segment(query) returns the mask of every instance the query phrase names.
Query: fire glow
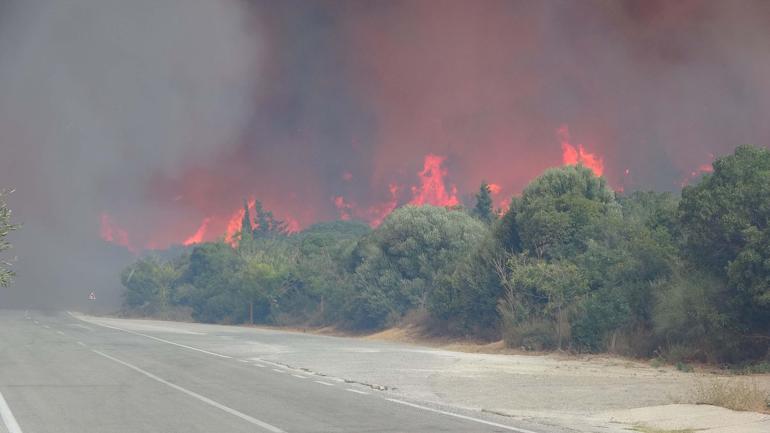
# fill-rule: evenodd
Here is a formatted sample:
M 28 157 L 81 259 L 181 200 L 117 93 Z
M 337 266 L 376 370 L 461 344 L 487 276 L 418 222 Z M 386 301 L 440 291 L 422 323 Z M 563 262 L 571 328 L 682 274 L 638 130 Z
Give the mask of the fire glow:
M 373 227 L 379 226 L 386 217 L 400 205 L 408 204 L 418 206 L 427 205 L 449 207 L 454 207 L 462 205 L 456 185 L 449 181 L 449 171 L 445 165 L 447 157 L 429 152 L 424 157 L 421 170 L 415 173 L 415 184 L 405 185 L 392 182 L 388 184 L 388 198 L 372 204 L 363 204 L 341 194 L 329 197 L 338 218 L 343 221 L 356 220 L 364 221 Z M 201 220 L 194 232 L 178 238 L 177 244 L 188 246 L 218 239 L 222 239 L 233 247 L 237 246 L 244 212 L 243 205 L 233 210 L 206 216 Z M 602 155 L 589 151 L 581 144 L 572 144 L 568 126 L 562 126 L 555 131 L 561 147 L 561 165 L 580 164 L 590 169 L 596 176 L 603 176 L 605 169 L 605 164 Z M 106 212 L 102 212 L 100 219 L 100 236 L 104 241 L 122 246 L 135 253 L 142 249 L 155 249 L 164 248 L 175 243 L 168 241 L 170 235 L 154 239 L 143 244 L 132 239 L 127 230 L 116 223 L 116 219 Z M 503 212 L 508 207 L 510 197 L 503 196 L 503 190 L 511 186 L 503 186 L 497 183 L 488 183 L 489 190 L 494 198 L 496 208 Z M 277 213 L 277 217 L 286 222 L 288 232 L 298 232 L 304 227 L 296 219 L 284 213 Z M 702 164 L 682 181 L 682 186 L 702 173 L 712 171 L 711 164 Z M 252 219 L 256 214 L 256 199 L 253 195 L 245 202 Z M 631 172 L 626 168 L 623 172 L 622 184 L 614 189 L 622 193 Z M 341 177 L 344 182 L 352 181 L 353 175 L 345 170 Z
M 592 170 L 596 176 L 602 177 L 604 170 L 604 163 L 602 157 L 587 151 L 582 144 L 574 145 L 570 143 L 570 134 L 567 126 L 563 125 L 556 131 L 561 143 L 562 153 L 562 161 L 564 165 L 575 165 L 580 164 Z

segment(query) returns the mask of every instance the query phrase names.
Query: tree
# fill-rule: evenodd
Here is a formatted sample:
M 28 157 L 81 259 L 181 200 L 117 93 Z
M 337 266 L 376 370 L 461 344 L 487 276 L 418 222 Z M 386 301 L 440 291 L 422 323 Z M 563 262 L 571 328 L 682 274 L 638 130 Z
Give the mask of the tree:
M 487 230 L 483 224 L 463 212 L 430 206 L 405 206 L 392 212 L 379 227 L 362 239 L 353 254 L 356 261 L 354 280 L 359 294 L 369 293 L 376 296 L 378 306 L 382 306 L 381 295 L 386 300 L 393 315 L 398 317 L 410 309 L 427 307 L 429 311 L 439 313 L 443 310 L 445 302 L 451 302 L 441 290 L 447 287 L 447 278 L 452 275 L 456 264 L 468 251 L 472 251 L 483 238 Z M 382 326 L 383 317 L 380 321 L 376 326 Z
M 250 215 L 248 203 L 244 199 L 244 213 L 240 233 L 240 237 L 238 247 L 240 253 L 245 254 L 253 253 L 255 247 L 254 244 L 254 237 L 253 228 Z
M 273 236 L 284 235 L 288 233 L 287 225 L 284 221 L 276 219 L 272 212 L 264 208 L 261 202 L 258 199 L 255 203 L 255 226 L 253 230 L 254 238 L 256 239 L 265 238 Z
M 18 228 L 18 225 L 12 224 L 11 221 L 12 210 L 8 207 L 5 198 L 13 191 L 5 190 L 0 190 L 0 253 L 11 248 L 11 244 L 7 239 L 7 235 L 12 231 Z M 10 263 L 4 261 L 0 261 L 0 287 L 7 287 L 11 282 L 14 276 L 14 272 L 9 269 Z
M 243 260 L 229 245 L 222 242 L 200 244 L 194 248 L 190 256 L 189 264 L 182 278 L 182 282 L 191 284 L 194 288 L 188 296 L 187 301 L 193 310 L 193 318 L 205 322 L 216 322 L 225 320 L 235 322 L 243 320 L 247 312 L 239 297 L 238 289 L 238 271 L 242 265 Z
M 712 267 L 722 275 L 726 275 L 728 263 L 735 259 L 756 234 L 764 233 L 770 225 L 770 151 L 752 146 L 739 146 L 733 155 L 717 159 L 713 164 L 713 173 L 707 173 L 698 184 L 683 188 L 679 209 L 679 214 L 688 254 L 701 264 Z
M 724 281 L 724 287 L 716 300 L 720 313 L 726 318 L 724 330 L 743 342 L 742 352 L 749 357 L 763 356 L 768 349 L 768 335 L 770 331 L 770 249 L 767 245 L 770 240 L 770 150 L 751 146 L 739 146 L 733 155 L 717 159 L 713 164 L 713 173 L 706 174 L 698 184 L 684 188 L 679 207 L 679 213 L 685 245 L 685 251 L 695 264 L 715 274 Z
M 493 204 L 491 194 L 491 190 L 489 184 L 483 181 L 476 196 L 476 204 L 473 210 L 473 214 L 482 221 L 489 224 L 496 218 L 493 211 Z
M 239 289 L 249 306 L 249 323 L 253 324 L 255 316 L 261 321 L 265 321 L 270 315 L 273 305 L 280 295 L 280 291 L 287 277 L 287 270 L 284 263 L 268 258 L 264 253 L 246 258 L 240 271 L 238 279 Z
M 142 311 L 147 314 L 163 313 L 167 311 L 173 296 L 172 291 L 181 274 L 172 262 L 164 262 L 153 256 L 149 256 L 139 260 L 125 269 L 121 275 L 121 281 L 126 290 L 124 294 L 124 303 L 129 308 Z
M 572 256 L 584 251 L 589 240 L 601 237 L 608 218 L 616 218 L 620 216 L 620 209 L 615 201 L 613 193 L 603 178 L 596 177 L 590 169 L 578 165 L 550 169 L 534 180 L 526 187 L 516 209 L 516 227 L 522 246 L 538 258 L 560 258 Z

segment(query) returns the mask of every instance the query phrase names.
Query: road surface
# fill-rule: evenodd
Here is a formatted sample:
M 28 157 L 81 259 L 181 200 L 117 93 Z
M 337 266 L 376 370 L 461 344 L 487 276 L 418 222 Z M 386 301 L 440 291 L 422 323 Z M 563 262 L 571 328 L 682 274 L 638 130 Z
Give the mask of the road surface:
M 132 330 L 93 321 L 86 321 L 67 313 L 49 313 L 0 310 L 0 432 L 19 433 L 70 432 L 74 433 L 147 432 L 427 432 L 499 432 L 544 433 L 563 431 L 547 426 L 519 425 L 509 418 L 409 399 L 371 384 L 350 383 L 335 377 L 290 367 L 254 356 L 211 349 L 231 337 L 216 334 L 166 329 Z M 256 347 L 270 342 L 260 341 L 261 333 L 248 333 L 240 336 Z M 313 344 L 323 346 L 323 338 Z

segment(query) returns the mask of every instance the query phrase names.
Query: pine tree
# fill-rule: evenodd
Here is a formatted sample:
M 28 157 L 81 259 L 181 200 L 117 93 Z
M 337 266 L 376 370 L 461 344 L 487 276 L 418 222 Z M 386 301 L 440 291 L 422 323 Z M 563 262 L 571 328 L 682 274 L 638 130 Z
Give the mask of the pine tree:
M 268 237 L 278 235 L 283 235 L 287 233 L 287 225 L 284 221 L 276 219 L 271 211 L 264 209 L 260 201 L 255 201 L 255 213 L 256 225 L 253 230 L 254 236 L 255 239 Z
M 248 204 L 244 198 L 244 212 L 240 236 L 240 241 L 238 247 L 239 251 L 247 253 L 253 251 L 254 241 L 253 228 L 250 215 Z
M 488 183 L 484 181 L 482 181 L 479 191 L 476 195 L 476 204 L 473 213 L 479 219 L 487 223 L 491 223 L 495 216 L 493 212 L 493 204 L 491 196 L 491 190 Z

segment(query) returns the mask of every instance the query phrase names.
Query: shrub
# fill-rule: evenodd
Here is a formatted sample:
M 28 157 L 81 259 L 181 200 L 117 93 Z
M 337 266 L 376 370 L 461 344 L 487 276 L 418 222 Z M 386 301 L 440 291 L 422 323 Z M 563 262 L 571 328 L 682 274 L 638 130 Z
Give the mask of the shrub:
M 693 389 L 693 395 L 694 403 L 718 406 L 737 411 L 745 411 L 766 412 L 770 403 L 770 395 L 767 391 L 762 389 L 754 381 L 738 380 L 712 379 L 714 380 L 700 381 L 696 382 Z
M 515 323 L 506 319 L 502 328 L 502 332 L 503 338 L 507 346 L 511 347 L 522 348 L 526 350 L 530 350 L 539 351 L 555 349 L 557 345 L 557 331 L 555 326 L 552 322 L 543 320 L 532 320 L 527 322 Z

